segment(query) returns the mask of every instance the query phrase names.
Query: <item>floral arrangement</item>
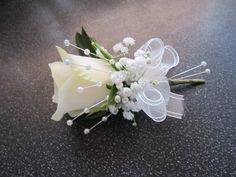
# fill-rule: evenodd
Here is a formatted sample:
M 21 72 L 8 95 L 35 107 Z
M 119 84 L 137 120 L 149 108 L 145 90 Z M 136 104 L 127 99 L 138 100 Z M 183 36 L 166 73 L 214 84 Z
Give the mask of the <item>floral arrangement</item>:
M 55 62 L 49 64 L 54 82 L 54 94 L 52 98 L 53 102 L 57 104 L 57 109 L 51 118 L 56 121 L 60 121 L 67 112 L 73 118 L 68 120 L 66 125 L 71 126 L 75 120 L 81 117 L 88 118 L 101 117 L 100 121 L 90 128 L 85 128 L 84 133 L 87 134 L 94 128 L 102 122 L 106 122 L 109 117 L 116 114 L 120 111 L 123 115 L 124 119 L 131 121 L 133 126 L 137 125 L 134 112 L 144 111 L 150 118 L 156 122 L 160 122 L 165 120 L 167 116 L 181 119 L 184 109 L 183 102 L 184 100 L 183 95 L 173 93 L 169 90 L 171 85 L 186 84 L 202 84 L 206 81 L 202 79 L 188 79 L 188 78 L 205 73 L 210 73 L 209 69 L 186 76 L 181 76 L 188 72 L 208 64 L 204 61 L 201 64 L 169 78 L 166 77 L 167 71 L 179 64 L 179 58 L 178 54 L 174 48 L 168 45 L 164 45 L 161 39 L 155 38 L 149 40 L 135 52 L 132 58 L 129 53 L 129 49 L 135 45 L 135 40 L 130 37 L 123 38 L 123 41 L 118 43 L 113 46 L 114 56 L 110 53 L 93 38 L 89 36 L 82 27 L 81 33 L 77 33 L 75 37 L 76 45 L 72 44 L 68 39 L 64 40 L 64 45 L 67 47 L 71 46 L 77 48 L 81 54 L 80 56 L 67 53 L 63 48 L 56 47 L 63 62 Z

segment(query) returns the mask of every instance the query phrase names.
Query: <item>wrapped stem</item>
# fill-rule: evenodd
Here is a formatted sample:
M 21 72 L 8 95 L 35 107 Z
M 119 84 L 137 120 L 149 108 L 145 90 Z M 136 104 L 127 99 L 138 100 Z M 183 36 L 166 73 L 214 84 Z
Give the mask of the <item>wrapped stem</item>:
M 169 83 L 171 86 L 183 84 L 204 84 L 205 82 L 205 80 L 203 79 L 169 79 Z

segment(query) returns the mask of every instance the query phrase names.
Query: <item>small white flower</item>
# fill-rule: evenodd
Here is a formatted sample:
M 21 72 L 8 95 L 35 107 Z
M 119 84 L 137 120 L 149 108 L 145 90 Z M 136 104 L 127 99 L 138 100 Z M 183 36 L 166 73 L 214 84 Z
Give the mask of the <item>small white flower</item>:
M 123 70 L 122 71 L 118 71 L 118 77 L 120 77 L 122 81 L 125 81 L 127 76 L 127 72 Z
M 112 66 L 113 65 L 115 64 L 115 60 L 114 59 L 110 59 L 109 62 Z
M 111 77 L 112 82 L 115 84 L 119 84 L 126 80 L 127 74 L 127 72 L 123 70 L 122 71 L 112 72 Z
M 136 82 L 132 82 L 134 83 L 131 83 L 130 87 L 132 91 L 137 93 L 137 92 L 141 91 L 142 88 L 141 85 Z
M 133 120 L 134 118 L 134 114 L 131 112 L 124 111 L 123 113 L 123 117 L 128 120 Z
M 129 72 L 129 75 L 127 77 L 127 83 L 131 84 L 133 82 L 137 80 L 138 79 L 137 75 L 138 76 L 136 72 Z
M 136 64 L 135 60 L 129 59 L 127 59 L 126 64 L 126 69 L 131 72 L 136 72 L 137 71 Z
M 131 100 L 135 100 L 137 93 L 133 92 L 132 91 L 132 95 L 129 97 Z
M 119 63 L 123 65 L 124 66 L 126 66 L 127 62 L 129 59 L 125 57 L 121 57 L 123 58 L 120 58 Z
M 137 58 L 136 56 L 134 60 L 136 61 L 136 66 L 137 70 L 142 71 L 144 71 L 146 67 L 147 63 L 147 59 L 146 58 L 142 56 L 138 56 Z
M 118 83 L 117 82 L 116 87 L 118 90 L 122 90 L 123 88 L 123 83 L 121 82 L 122 83 Z
M 143 56 L 147 53 L 143 50 L 139 49 L 140 50 L 137 50 L 134 54 L 135 57 L 142 56 Z
M 141 78 L 138 82 L 138 84 L 142 87 L 140 88 L 144 88 L 147 84 L 148 82 L 145 80 Z
M 146 58 L 146 63 L 149 64 L 151 64 L 151 58 L 149 57 Z
M 127 97 L 131 96 L 132 92 L 130 88 L 126 87 L 124 88 L 123 89 L 123 94 L 126 98 Z
M 113 51 L 116 53 L 120 52 L 122 50 L 120 49 L 124 47 L 122 43 L 118 43 L 113 46 Z
M 128 48 L 124 46 L 122 48 L 121 46 L 120 52 L 126 54 L 128 53 Z
M 139 104 L 136 100 L 136 103 L 135 101 L 131 110 L 134 112 L 139 112 L 141 109 Z
M 122 109 L 125 111 L 129 111 L 133 108 L 134 104 L 134 102 L 133 101 L 129 101 L 127 102 L 122 105 Z
M 133 46 L 135 44 L 135 40 L 131 37 L 127 37 L 123 39 L 123 44 L 124 42 L 125 46 L 129 47 L 127 46 Z
M 118 95 L 115 96 L 115 101 L 116 103 L 120 103 L 121 101 L 121 97 Z
M 124 104 L 128 102 L 130 100 L 126 97 L 123 97 L 122 99 L 122 103 L 124 103 Z
M 123 66 L 120 62 L 116 62 L 115 65 L 115 67 L 119 70 L 121 70 Z
M 118 113 L 118 109 L 113 105 L 110 105 L 109 108 L 110 113 L 116 115 Z
M 130 108 L 126 105 L 128 104 L 122 104 L 121 107 L 123 111 L 130 111 Z

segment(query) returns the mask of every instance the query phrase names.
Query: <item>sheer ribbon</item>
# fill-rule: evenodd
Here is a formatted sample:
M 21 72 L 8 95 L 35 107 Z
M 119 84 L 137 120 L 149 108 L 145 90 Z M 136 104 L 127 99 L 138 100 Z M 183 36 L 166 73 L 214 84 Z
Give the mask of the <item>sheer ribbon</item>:
M 149 52 L 150 59 L 150 63 L 146 69 L 145 68 L 145 73 L 143 77 L 144 80 L 149 81 L 148 83 L 153 80 L 157 80 L 157 85 L 148 84 L 144 89 L 143 92 L 138 93 L 136 97 L 141 109 L 151 118 L 156 122 L 160 122 L 165 120 L 166 116 L 170 116 L 176 118 L 181 119 L 183 112 L 183 102 L 184 100 L 183 95 L 176 94 L 171 92 L 168 80 L 166 77 L 167 72 L 172 68 L 176 66 L 179 62 L 179 58 L 178 54 L 174 48 L 170 46 L 164 46 L 162 40 L 158 38 L 152 38 L 139 49 Z

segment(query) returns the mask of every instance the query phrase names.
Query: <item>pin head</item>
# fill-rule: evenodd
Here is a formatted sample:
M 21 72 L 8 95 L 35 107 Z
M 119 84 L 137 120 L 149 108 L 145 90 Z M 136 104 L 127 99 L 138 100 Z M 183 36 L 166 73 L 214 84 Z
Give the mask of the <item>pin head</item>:
M 67 120 L 67 124 L 68 126 L 72 126 L 73 125 L 73 121 L 71 120 Z
M 105 116 L 103 116 L 102 119 L 103 122 L 106 122 L 108 118 Z
M 64 62 L 65 65 L 70 65 L 71 63 L 69 59 L 65 59 Z
M 90 50 L 89 49 L 85 49 L 84 52 L 85 55 L 89 55 L 90 54 Z
M 79 86 L 77 89 L 78 94 L 79 93 L 83 93 L 84 89 L 83 87 Z
M 101 81 L 97 81 L 96 84 L 97 87 L 101 87 L 102 86 L 102 82 Z
M 87 128 L 85 129 L 84 130 L 84 134 L 89 134 L 90 132 L 91 131 Z
M 207 66 L 207 62 L 206 61 L 202 61 L 201 64 L 203 66 Z
M 210 72 L 210 69 L 207 69 L 206 68 L 205 73 L 210 74 L 211 70 Z
M 66 40 L 65 38 L 64 43 L 65 46 L 69 46 L 70 44 L 70 42 L 67 38 Z
M 111 59 L 110 58 L 109 62 L 112 66 L 113 65 L 115 64 L 115 60 Z
M 90 111 L 90 109 L 88 108 L 84 108 L 84 113 L 89 113 Z

